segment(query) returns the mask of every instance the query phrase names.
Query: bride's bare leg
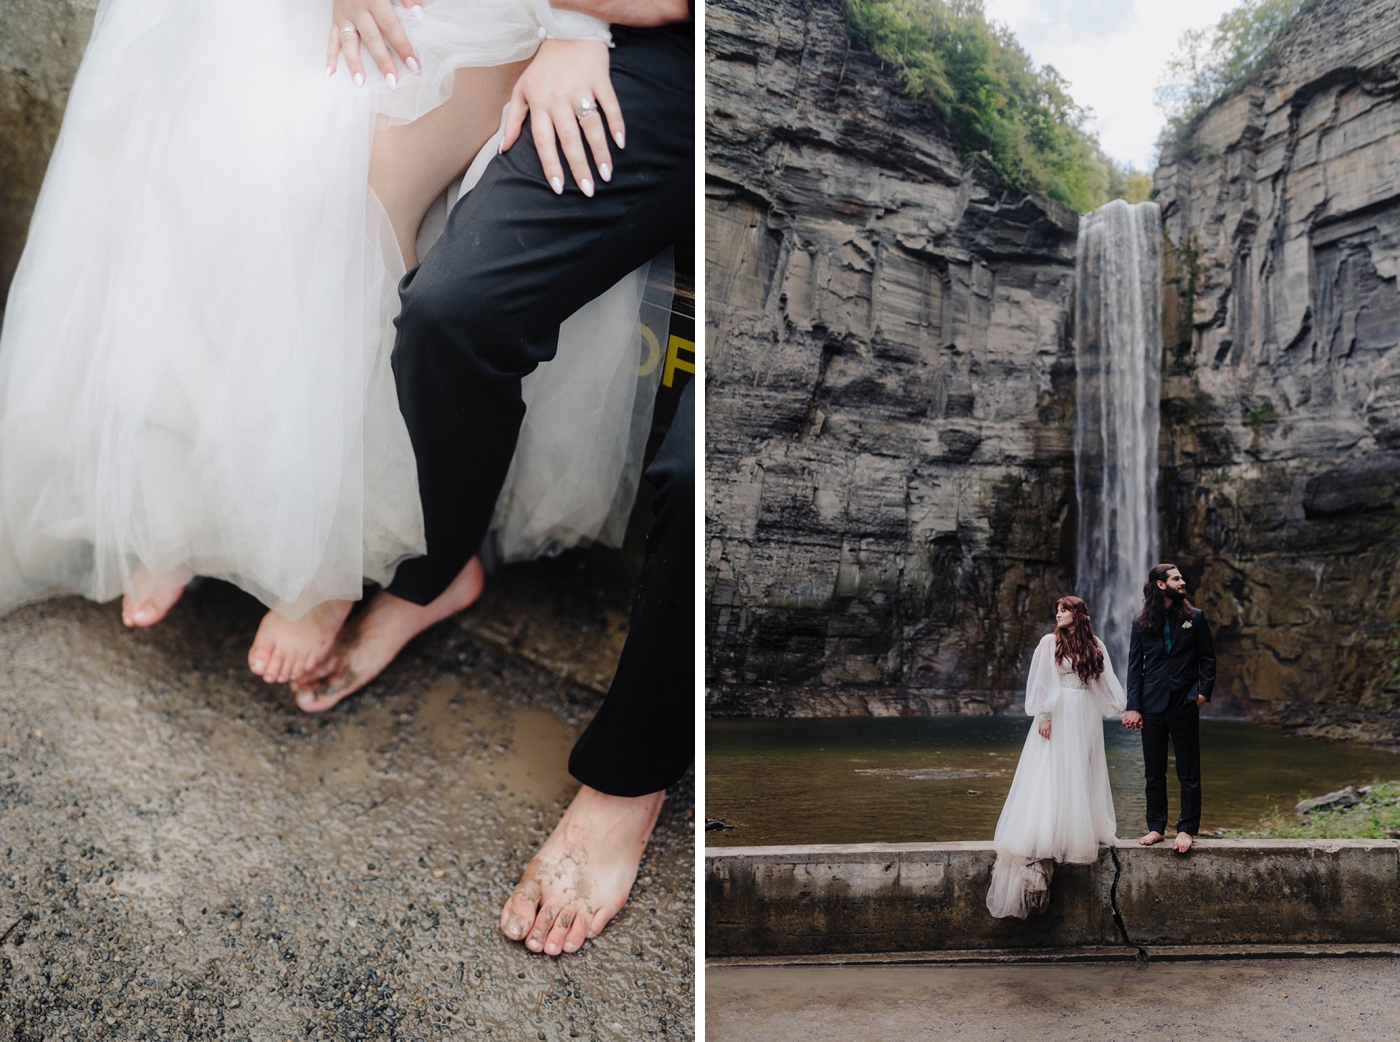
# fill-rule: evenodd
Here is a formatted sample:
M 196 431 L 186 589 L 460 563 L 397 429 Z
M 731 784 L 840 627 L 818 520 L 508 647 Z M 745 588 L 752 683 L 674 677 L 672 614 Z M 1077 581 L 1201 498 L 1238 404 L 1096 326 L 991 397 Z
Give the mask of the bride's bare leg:
M 406 266 L 412 269 L 418 262 L 415 245 L 418 228 L 429 206 L 454 179 L 461 175 L 499 125 L 502 107 L 507 103 L 514 85 L 528 61 L 493 67 L 460 69 L 455 73 L 453 94 L 446 102 L 411 123 L 378 128 L 374 137 L 368 183 L 388 213 Z
M 527 61 L 493 67 L 460 69 L 455 73 L 452 97 L 412 123 L 379 127 L 374 136 L 368 182 L 387 212 L 407 268 L 417 265 L 415 239 L 427 209 L 449 184 L 460 176 L 499 126 L 501 110 Z M 293 623 L 272 610 L 264 617 L 248 657 L 251 671 L 269 683 L 285 683 L 300 678 L 323 663 L 354 602 L 338 601 L 320 605 Z

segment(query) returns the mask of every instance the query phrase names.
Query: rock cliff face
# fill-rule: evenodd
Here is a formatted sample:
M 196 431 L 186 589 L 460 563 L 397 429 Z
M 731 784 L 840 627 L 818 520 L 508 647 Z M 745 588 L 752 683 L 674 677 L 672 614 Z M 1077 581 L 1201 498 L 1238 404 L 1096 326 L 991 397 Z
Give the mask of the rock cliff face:
M 60 125 L 71 83 L 91 32 L 97 0 L 5 0 L 0 5 L 0 314 L 24 243 L 30 217 Z
M 1165 147 L 1155 181 L 1174 269 L 1166 297 L 1161 494 L 1164 543 L 1217 628 L 1224 702 L 1311 732 L 1376 739 L 1395 735 L 1400 683 L 1400 294 L 1400 5 L 1396 0 L 1319 0 L 1287 29 L 1252 84 L 1207 112 L 1181 141 Z
M 938 118 L 900 96 L 877 58 L 848 37 L 839 0 L 715 0 L 707 5 L 707 624 L 710 704 L 713 712 L 747 714 L 1003 712 L 1021 697 L 1030 650 L 1048 627 L 1054 599 L 1072 586 L 1074 537 L 1072 307 L 1077 215 L 1005 188 L 986 167 L 962 160 Z

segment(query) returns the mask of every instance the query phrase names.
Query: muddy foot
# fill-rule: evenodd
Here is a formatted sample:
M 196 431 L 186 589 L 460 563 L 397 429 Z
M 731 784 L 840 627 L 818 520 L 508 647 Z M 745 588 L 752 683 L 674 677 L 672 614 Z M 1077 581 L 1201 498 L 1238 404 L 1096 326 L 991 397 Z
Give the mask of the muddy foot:
M 148 627 L 160 622 L 183 594 L 186 588 L 184 583 L 164 585 L 154 580 L 142 569 L 132 578 L 138 593 L 123 595 L 121 610 L 123 623 L 129 627 Z
M 333 646 L 336 638 L 355 602 L 345 600 L 327 602 L 312 608 L 296 621 L 291 621 L 275 611 L 270 611 L 264 616 L 248 656 L 251 671 L 269 683 L 286 683 L 320 664 Z
M 1139 844 L 1145 846 L 1150 846 L 1162 841 L 1164 837 L 1162 833 L 1154 830 L 1150 831 L 1139 839 Z
M 637 874 L 639 863 L 665 797 L 664 790 L 639 797 L 614 797 L 583 786 L 546 842 L 533 857 L 501 914 L 501 929 L 511 940 L 523 940 L 529 950 L 550 955 L 577 951 L 587 939 L 596 937 L 624 905 Z
M 428 628 L 466 608 L 477 599 L 485 582 L 480 559 L 473 557 L 447 590 L 427 606 L 419 606 L 381 590 L 373 596 L 363 612 L 347 624 L 330 652 L 319 665 L 309 670 L 291 684 L 299 707 L 308 712 L 322 712 L 367 684 L 386 668 L 409 641 Z

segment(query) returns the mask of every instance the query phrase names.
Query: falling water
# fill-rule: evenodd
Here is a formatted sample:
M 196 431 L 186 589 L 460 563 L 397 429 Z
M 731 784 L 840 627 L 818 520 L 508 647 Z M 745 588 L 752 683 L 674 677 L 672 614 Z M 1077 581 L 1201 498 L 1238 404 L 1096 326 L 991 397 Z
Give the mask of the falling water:
M 1078 588 L 1121 676 L 1124 672 L 1131 619 L 1140 606 L 1142 584 L 1158 553 L 1156 497 L 1161 360 L 1160 291 L 1160 209 L 1153 201 L 1132 205 L 1117 199 L 1081 218 L 1077 251 L 1077 297 L 1075 351 L 1078 379 L 1075 438 L 1076 488 L 1078 507 Z

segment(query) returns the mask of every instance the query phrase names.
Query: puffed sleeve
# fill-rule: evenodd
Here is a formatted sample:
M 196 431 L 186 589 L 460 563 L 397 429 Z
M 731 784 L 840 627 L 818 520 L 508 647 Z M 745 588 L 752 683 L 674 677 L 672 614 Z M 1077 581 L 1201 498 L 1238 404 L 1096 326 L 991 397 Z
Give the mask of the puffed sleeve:
M 1059 678 L 1054 659 L 1054 633 L 1042 638 L 1034 653 L 1027 681 L 1025 710 L 1028 715 L 1048 718 L 1059 696 Z
M 1126 707 L 1126 694 L 1114 671 L 1106 645 L 1096 637 L 1096 642 L 1102 652 L 1104 660 L 1104 671 L 1095 684 L 1095 690 L 1101 703 L 1102 712 L 1106 716 L 1121 715 Z
M 555 39 L 574 40 L 598 40 L 611 45 L 612 39 L 608 23 L 581 12 L 552 8 L 547 0 L 527 0 L 541 28 L 542 36 Z

